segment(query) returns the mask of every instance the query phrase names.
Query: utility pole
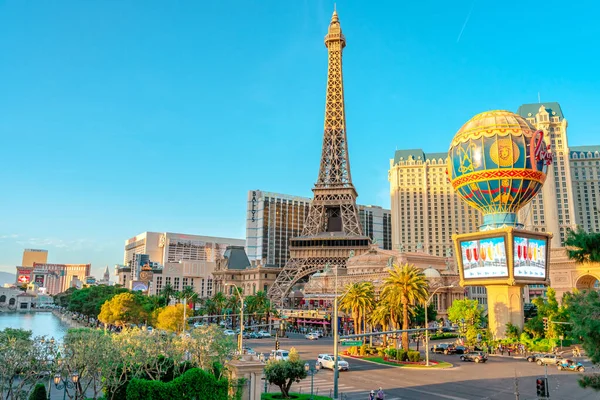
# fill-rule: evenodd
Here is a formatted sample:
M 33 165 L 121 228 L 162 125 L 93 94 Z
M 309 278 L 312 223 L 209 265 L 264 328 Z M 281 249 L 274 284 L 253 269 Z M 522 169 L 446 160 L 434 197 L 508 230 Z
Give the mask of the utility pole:
M 335 267 L 335 289 L 334 306 L 333 315 L 334 319 L 333 323 L 334 335 L 334 378 L 333 399 L 336 400 L 338 399 L 338 381 L 339 377 L 338 362 L 338 345 L 339 337 L 338 330 L 339 332 L 338 321 L 338 264 Z
M 519 394 L 518 381 L 516 369 L 515 370 L 515 382 L 514 380 L 515 386 L 515 395 L 516 400 L 519 400 Z

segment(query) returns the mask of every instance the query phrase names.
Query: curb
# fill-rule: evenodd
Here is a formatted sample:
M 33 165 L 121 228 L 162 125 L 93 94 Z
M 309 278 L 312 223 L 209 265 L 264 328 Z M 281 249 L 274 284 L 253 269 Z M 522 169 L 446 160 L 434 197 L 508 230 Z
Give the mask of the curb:
M 395 368 L 409 369 L 418 370 L 427 370 L 428 368 L 424 366 L 417 367 L 413 367 L 404 365 L 395 365 L 385 364 L 365 359 L 348 356 L 348 358 L 349 358 L 378 365 L 380 365 Z M 453 368 L 457 368 L 454 364 L 450 363 L 447 363 L 451 365 L 447 367 L 439 367 L 429 368 L 432 370 L 444 370 Z

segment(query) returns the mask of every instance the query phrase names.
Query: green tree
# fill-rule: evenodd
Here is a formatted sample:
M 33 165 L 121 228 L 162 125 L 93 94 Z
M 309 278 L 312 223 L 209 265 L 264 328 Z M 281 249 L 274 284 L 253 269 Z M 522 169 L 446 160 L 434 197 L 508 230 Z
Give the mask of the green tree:
M 185 305 L 181 304 L 167 306 L 159 310 L 156 320 L 156 328 L 174 332 L 179 333 L 183 331 L 184 325 L 184 309 Z M 188 329 L 188 324 L 185 320 L 185 328 Z
M 396 325 L 397 321 L 393 320 L 392 317 L 394 315 L 398 315 L 398 313 L 393 313 L 389 304 L 383 299 L 382 299 L 376 303 L 376 306 L 372 313 L 371 312 L 369 317 L 370 323 L 374 326 L 381 325 L 383 331 L 388 331 L 391 327 Z M 387 342 L 388 338 L 387 335 L 383 335 L 383 343 L 384 347 L 387 347 Z
M 356 283 L 347 284 L 345 292 L 339 299 L 339 308 L 347 312 L 351 313 L 354 323 L 355 333 L 357 334 L 361 333 L 361 328 L 363 317 L 374 308 L 375 303 L 374 298 L 374 290 L 372 282 L 356 282 Z M 367 328 L 364 326 L 363 330 Z
M 385 301 L 394 309 L 402 308 L 402 329 L 406 331 L 409 327 L 409 319 L 410 309 L 416 305 L 427 301 L 428 291 L 428 283 L 421 269 L 417 268 L 414 265 L 406 264 L 402 266 L 394 265 L 389 272 L 389 275 L 384 281 L 381 297 Z M 402 348 L 408 350 L 409 348 L 409 337 L 408 332 L 402 332 Z
M 102 305 L 117 294 L 129 292 L 127 289 L 120 287 L 101 285 L 97 286 L 92 286 L 81 289 L 76 289 L 71 292 L 68 301 L 67 308 L 71 311 L 82 314 L 88 317 L 88 321 L 91 318 L 97 318 L 101 311 Z
M 417 304 L 413 309 L 413 313 L 411 314 L 410 319 L 411 326 L 425 326 L 425 307 L 421 304 Z M 434 304 L 430 303 L 428 306 L 427 312 L 428 322 L 435 321 L 437 318 L 437 310 Z
M 597 365 L 600 364 L 600 293 L 596 291 L 584 291 L 565 295 L 564 300 L 565 304 L 569 311 L 570 321 L 572 324 L 572 334 L 582 341 L 582 346 L 591 362 Z M 594 374 L 595 375 L 583 377 L 579 382 L 582 387 L 589 387 L 600 391 L 600 375 Z
M 535 320 L 526 326 L 529 328 L 525 331 L 530 332 L 531 328 L 539 329 L 540 325 L 542 327 L 542 331 L 534 332 L 534 336 L 539 337 L 543 336 L 549 339 L 557 339 L 561 335 L 567 335 L 571 328 L 569 325 L 552 323 L 555 322 L 564 322 L 568 321 L 568 313 L 565 307 L 559 304 L 556 298 L 556 291 L 552 288 L 548 288 L 546 294 L 547 299 L 540 297 L 533 299 L 533 304 L 537 306 L 538 312 L 537 316 L 531 319 L 530 321 Z M 543 326 L 543 318 L 547 318 L 548 322 L 548 329 L 544 331 Z
M 448 308 L 448 319 L 452 322 L 464 327 L 465 339 L 469 345 L 475 344 L 482 319 L 482 314 L 483 310 L 476 300 L 462 299 L 464 300 L 455 300 L 450 308 Z
M 589 262 L 600 262 L 600 233 L 589 233 L 585 231 L 579 226 L 576 230 L 569 230 L 565 241 L 565 245 L 567 248 L 568 257 L 580 263 Z
M 211 325 L 199 327 L 192 330 L 189 336 L 182 338 L 182 346 L 188 353 L 191 361 L 200 368 L 207 370 L 211 369 L 214 364 L 217 363 L 222 365 L 233 356 L 237 347 L 232 336 L 226 336 L 222 329 L 212 323 Z
M 290 398 L 289 393 L 291 386 L 294 382 L 299 382 L 307 376 L 307 373 L 304 368 L 304 364 L 301 360 L 293 361 L 278 360 L 280 361 L 269 360 L 266 365 L 264 371 L 266 379 L 269 383 L 277 385 L 280 389 L 283 398 Z
M 169 305 L 171 298 L 175 296 L 176 291 L 170 283 L 166 283 L 162 288 L 160 291 L 160 295 L 164 298 L 164 303 L 165 305 Z
M 30 395 L 28 399 L 31 400 L 47 400 L 47 395 L 46 388 L 44 384 L 36 384 L 33 391 Z
M 149 316 L 140 302 L 140 297 L 128 292 L 119 294 L 107 301 L 102 305 L 100 314 L 97 318 L 106 325 L 111 324 L 118 326 L 124 326 L 129 323 L 134 324 L 138 324 L 147 321 Z
M 196 307 L 196 303 L 198 302 L 198 293 L 195 292 L 192 286 L 187 286 L 185 287 L 184 287 L 180 294 L 182 302 L 187 303 L 187 304 L 192 303 L 192 308 L 194 311 Z

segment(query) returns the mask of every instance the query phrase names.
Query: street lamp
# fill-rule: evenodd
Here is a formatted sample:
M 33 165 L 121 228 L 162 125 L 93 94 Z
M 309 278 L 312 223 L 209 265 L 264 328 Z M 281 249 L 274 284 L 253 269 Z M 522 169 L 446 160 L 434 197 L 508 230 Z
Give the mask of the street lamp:
M 426 366 L 430 366 L 429 361 L 429 340 L 428 317 L 428 307 L 429 303 L 438 291 L 442 289 L 454 288 L 454 285 L 449 285 L 447 286 L 442 286 L 437 288 L 431 295 L 427 300 L 425 304 L 425 330 L 426 352 Z
M 240 331 L 238 341 L 238 350 L 241 356 L 243 353 L 243 344 L 244 322 L 244 298 L 241 294 L 240 290 L 235 283 L 226 283 L 225 286 L 232 286 L 236 288 L 236 292 L 239 298 L 241 303 L 240 312 Z
M 78 373 L 74 372 L 71 376 L 71 380 L 65 379 L 62 378 L 61 374 L 56 374 L 54 377 L 54 384 L 59 391 L 64 389 L 63 400 L 66 400 L 66 395 L 67 389 L 74 389 L 78 383 L 79 377 Z M 77 398 L 77 390 L 75 393 L 75 398 Z
M 338 359 L 339 355 L 338 342 L 339 341 L 338 326 L 338 267 L 336 264 L 335 273 L 335 286 L 334 309 L 334 319 L 333 323 L 334 335 L 334 379 L 333 398 L 336 400 L 338 399 L 338 384 L 339 376 Z M 350 289 L 349 288 L 341 297 L 345 296 Z M 325 265 L 328 267 L 328 264 Z
M 314 390 L 314 375 L 318 373 L 320 369 L 320 365 L 317 364 L 314 369 L 308 364 L 310 363 L 304 363 L 304 368 L 307 373 L 311 378 L 311 395 L 310 400 L 314 400 Z

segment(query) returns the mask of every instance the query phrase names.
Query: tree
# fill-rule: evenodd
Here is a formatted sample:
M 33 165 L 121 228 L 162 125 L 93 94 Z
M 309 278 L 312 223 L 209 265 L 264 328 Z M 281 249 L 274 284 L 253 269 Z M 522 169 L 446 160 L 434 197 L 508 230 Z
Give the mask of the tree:
M 479 331 L 479 327 L 481 323 L 483 311 L 477 300 L 462 299 L 464 300 L 455 300 L 450 308 L 448 308 L 448 319 L 454 323 L 458 324 L 461 326 L 465 327 L 464 334 L 468 344 L 473 344 L 476 342 Z
M 409 327 L 409 309 L 417 304 L 426 302 L 428 294 L 428 283 L 426 278 L 421 269 L 416 268 L 414 265 L 406 264 L 402 266 L 394 265 L 389 272 L 389 275 L 384 281 L 381 297 L 393 308 L 402 308 L 402 329 L 406 331 Z M 408 350 L 409 348 L 409 337 L 408 332 L 402 332 L 402 348 Z
M 283 398 L 290 398 L 289 393 L 289 389 L 294 382 L 299 382 L 307 376 L 307 373 L 304 368 L 304 364 L 301 360 L 293 361 L 287 360 L 289 361 L 279 360 L 280 361 L 271 360 L 266 363 L 264 372 L 266 378 L 269 383 L 277 385 L 280 389 Z
M 550 339 L 558 339 L 560 335 L 566 335 L 571 329 L 569 325 L 552 323 L 555 322 L 564 322 L 568 321 L 568 317 L 566 308 L 558 303 L 555 290 L 552 288 L 548 288 L 546 294 L 546 299 L 540 297 L 533 299 L 533 304 L 537 307 L 538 311 L 537 316 L 528 321 L 526 332 L 534 331 L 531 333 L 537 337 L 544 337 Z M 547 318 L 548 322 L 547 324 L 548 329 L 544 331 L 543 318 Z M 541 333 L 539 330 L 541 326 Z
M 184 287 L 180 294 L 182 301 L 188 304 L 192 302 L 192 310 L 195 310 L 195 307 L 198 300 L 198 293 L 195 292 L 192 286 L 187 286 L 185 287 Z
M 67 308 L 71 311 L 79 313 L 91 318 L 97 318 L 101 311 L 102 305 L 113 297 L 118 294 L 129 292 L 127 289 L 113 286 L 99 285 L 101 286 L 93 286 L 80 289 L 76 289 L 71 292 L 68 298 Z
M 190 360 L 200 368 L 208 370 L 217 363 L 222 365 L 234 355 L 237 346 L 231 336 L 225 336 L 223 330 L 213 324 L 208 326 L 202 326 L 191 331 L 189 337 L 182 338 L 182 345 L 188 353 Z
M 575 260 L 580 263 L 589 262 L 600 262 L 600 233 L 586 232 L 579 226 L 576 230 L 569 230 L 565 241 L 565 245 L 567 248 L 567 253 L 569 258 Z
M 182 332 L 185 322 L 185 327 L 187 330 L 188 326 L 187 321 L 184 321 L 184 309 L 185 305 L 181 304 L 167 306 L 159 310 L 157 315 L 156 322 L 156 328 L 174 332 L 178 333 Z
M 572 334 L 582 340 L 582 346 L 591 362 L 597 365 L 600 364 L 600 293 L 596 291 L 586 291 L 565 295 L 564 300 L 565 304 L 569 311 L 570 321 L 572 324 Z M 589 387 L 600 391 L 600 375 L 596 374 L 595 375 L 586 377 L 578 382 L 583 387 Z
M 129 323 L 138 324 L 147 320 L 149 316 L 140 303 L 140 297 L 128 292 L 119 294 L 107 301 L 102 305 L 100 314 L 97 318 L 106 325 L 111 324 L 122 327 Z
M 345 292 L 341 297 L 339 301 L 339 308 L 351 313 L 354 321 L 355 334 L 361 333 L 361 322 L 364 316 L 373 309 L 375 304 L 374 299 L 374 290 L 372 282 L 355 282 L 347 285 Z M 363 330 L 367 328 L 364 326 Z
M 392 320 L 392 315 L 391 307 L 386 301 L 382 299 L 377 304 L 375 308 L 371 314 L 370 312 L 370 323 L 375 326 L 381 325 L 384 332 L 390 330 L 390 327 L 396 325 L 396 321 Z M 387 347 L 387 334 L 383 336 L 383 343 L 384 347 Z
M 112 371 L 112 364 L 117 364 L 122 360 L 115 349 L 110 335 L 105 333 L 101 330 L 85 328 L 78 329 L 70 329 L 63 339 L 63 348 L 61 352 L 61 356 L 60 373 L 64 376 L 70 377 L 73 373 L 77 372 L 79 376 L 79 380 L 74 389 L 77 398 L 82 398 L 91 391 L 95 400 L 102 392 L 104 386 L 103 381 L 103 376 L 107 375 L 107 371 Z
M 0 398 L 14 400 L 21 399 L 27 396 L 37 382 L 41 374 L 47 373 L 54 374 L 54 364 L 50 361 L 55 358 L 58 350 L 58 343 L 41 336 L 31 338 L 31 331 L 8 328 L 0 332 Z
M 411 326 L 425 326 L 425 309 L 422 304 L 417 304 L 414 308 L 411 316 L 410 317 Z M 427 311 L 428 322 L 435 321 L 437 318 L 437 310 L 434 304 L 430 303 L 428 306 Z
M 164 305 L 169 305 L 171 299 L 175 294 L 175 290 L 171 284 L 172 283 L 166 283 L 162 288 L 160 292 L 160 294 L 165 300 Z

